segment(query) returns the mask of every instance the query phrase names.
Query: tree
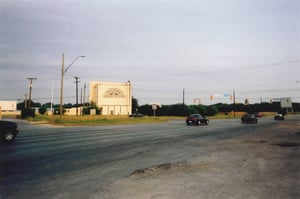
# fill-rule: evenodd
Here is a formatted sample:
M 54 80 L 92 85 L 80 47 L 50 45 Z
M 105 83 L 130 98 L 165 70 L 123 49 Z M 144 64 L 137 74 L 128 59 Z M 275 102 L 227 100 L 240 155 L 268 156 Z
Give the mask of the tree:
M 31 101 L 27 100 L 26 104 L 31 106 L 29 107 L 41 107 L 41 104 L 40 103 L 36 103 L 31 100 L 29 100 Z M 26 105 L 25 107 L 25 100 L 22 102 L 17 104 L 17 108 L 18 110 L 22 110 L 25 109 Z
M 226 114 L 232 111 L 233 109 L 232 110 L 232 105 L 220 103 L 216 104 L 215 105 L 215 106 L 218 110 L 218 112 L 224 112 Z
M 96 103 L 92 101 L 89 107 L 87 107 L 83 109 L 83 113 L 86 115 L 89 115 L 91 111 L 91 109 L 95 109 L 96 110 L 96 114 L 99 115 L 102 113 L 102 109 L 98 107 L 97 107 Z
M 202 105 L 191 105 L 190 108 L 195 109 L 197 112 L 194 113 L 198 113 L 202 115 L 206 115 L 207 110 L 206 112 L 206 106 Z
M 208 106 L 206 110 L 206 115 L 208 116 L 212 116 L 217 114 L 218 112 L 218 110 L 215 105 L 210 105 L 212 106 Z
M 42 106 L 43 107 L 39 108 L 39 112 L 42 116 L 45 112 L 46 114 L 47 108 L 46 107 Z
M 152 106 L 150 105 L 143 105 L 139 107 L 139 112 L 145 115 L 153 115 L 153 113 Z
M 138 100 L 136 98 L 132 97 L 132 113 L 134 113 L 138 111 Z

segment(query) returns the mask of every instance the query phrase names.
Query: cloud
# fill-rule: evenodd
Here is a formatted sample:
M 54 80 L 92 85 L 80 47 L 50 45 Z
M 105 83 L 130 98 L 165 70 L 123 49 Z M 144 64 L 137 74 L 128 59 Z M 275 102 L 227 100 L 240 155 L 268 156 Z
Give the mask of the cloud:
M 134 94 L 145 100 L 157 96 L 157 102 L 161 96 L 166 103 L 173 102 L 172 98 L 181 99 L 181 92 L 184 87 L 188 92 L 190 97 L 206 95 L 211 92 L 227 92 L 233 89 L 252 90 L 268 90 L 275 87 L 282 89 L 295 88 L 299 75 L 300 46 L 299 33 L 299 1 L 291 0 L 265 1 L 249 0 L 241 1 L 231 0 L 224 2 L 220 0 L 206 1 L 128 1 L 100 1 L 88 0 L 39 1 L 35 0 L 23 2 L 12 0 L 2 0 L 0 23 L 6 28 L 0 30 L 0 85 L 0 98 L 22 98 L 26 87 L 26 78 L 32 76 L 37 77 L 35 92 L 41 96 L 49 96 L 49 90 L 53 81 L 55 92 L 59 93 L 62 53 L 65 53 L 65 65 L 70 64 L 74 58 L 84 54 L 86 58 L 78 60 L 69 70 L 65 78 L 66 96 L 72 96 L 74 92 L 73 76 L 80 76 L 81 84 L 87 83 L 91 80 L 108 81 L 123 81 L 132 80 L 135 90 Z M 9 95 L 4 95 L 10 87 L 19 88 L 15 91 L 9 91 Z M 298 96 L 294 91 L 290 95 Z M 162 93 L 166 93 L 166 97 L 162 97 Z

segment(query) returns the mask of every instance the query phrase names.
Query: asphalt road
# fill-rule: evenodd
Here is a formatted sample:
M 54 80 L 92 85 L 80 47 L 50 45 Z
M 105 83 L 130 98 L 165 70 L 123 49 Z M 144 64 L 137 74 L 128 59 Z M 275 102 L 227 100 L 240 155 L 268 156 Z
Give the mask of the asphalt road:
M 194 157 L 209 153 L 206 146 L 214 145 L 215 141 L 229 139 L 247 134 L 252 134 L 260 130 L 277 124 L 272 118 L 260 118 L 258 124 L 241 124 L 240 118 L 229 120 L 212 120 L 209 125 L 195 126 L 186 126 L 184 121 L 171 121 L 167 123 L 131 125 L 80 127 L 61 127 L 46 125 L 35 125 L 19 120 L 17 122 L 21 130 L 14 144 L 9 145 L 5 144 L 0 144 L 0 198 L 7 198 L 90 198 L 96 193 L 106 193 L 107 186 L 117 180 L 127 177 L 135 171 L 161 164 L 184 162 Z

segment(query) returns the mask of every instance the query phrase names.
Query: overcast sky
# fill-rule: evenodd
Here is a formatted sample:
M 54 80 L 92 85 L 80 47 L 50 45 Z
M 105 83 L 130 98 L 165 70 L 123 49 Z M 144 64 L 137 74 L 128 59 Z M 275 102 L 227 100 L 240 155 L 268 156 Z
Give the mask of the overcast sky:
M 243 102 L 246 97 L 252 103 L 280 97 L 292 97 L 293 101 L 300 101 L 300 62 L 300 0 L 294 0 L 101 0 L 0 0 L 0 100 L 24 100 L 24 95 L 29 92 L 29 77 L 38 78 L 33 81 L 32 99 L 37 102 L 50 102 L 53 84 L 54 102 L 59 104 L 62 52 L 65 56 L 66 67 L 79 55 L 87 56 L 77 60 L 65 74 L 64 89 L 65 102 L 75 103 L 76 90 L 73 77 L 77 75 L 80 79 L 79 89 L 83 88 L 85 82 L 89 88 L 89 81 L 94 81 L 132 82 L 133 96 L 138 99 L 140 105 L 152 102 L 159 102 L 163 104 L 182 103 L 184 89 L 186 104 L 193 104 L 193 99 L 199 99 L 205 104 L 221 102 L 230 103 L 229 98 L 222 97 L 235 91 L 237 100 Z M 212 93 L 216 96 L 211 103 L 209 97 Z

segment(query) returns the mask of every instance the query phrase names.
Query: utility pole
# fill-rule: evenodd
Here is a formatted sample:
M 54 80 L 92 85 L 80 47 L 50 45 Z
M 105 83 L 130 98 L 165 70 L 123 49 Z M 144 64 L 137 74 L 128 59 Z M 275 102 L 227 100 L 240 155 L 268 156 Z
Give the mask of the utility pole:
M 83 107 L 83 88 L 81 88 L 80 99 L 80 103 Z M 79 115 L 82 115 L 82 109 L 80 106 L 80 111 Z
M 83 101 L 83 116 L 84 114 L 85 106 L 85 102 L 86 88 L 86 82 L 84 85 Z
M 51 96 L 50 105 L 51 115 L 53 115 L 53 84 L 52 82 L 51 91 Z
M 234 118 L 235 116 L 235 90 L 233 90 L 233 108 Z
M 183 87 L 183 106 L 185 103 L 185 89 Z
M 24 94 L 25 99 L 24 104 L 24 108 L 27 109 L 28 101 L 27 97 L 27 93 Z
M 84 103 L 83 102 L 83 88 L 80 88 L 80 104 Z
M 26 107 L 31 108 L 31 104 L 32 90 L 32 84 L 33 80 L 36 80 L 38 78 L 27 78 L 29 81 L 29 95 L 28 106 Z
M 64 68 L 64 52 L 62 55 L 62 62 L 61 77 L 61 83 L 60 98 L 60 119 L 62 118 L 63 108 L 63 85 L 65 69 Z
M 76 116 L 78 116 L 78 86 L 79 80 L 78 82 L 79 77 L 74 77 L 76 81 L 75 80 L 76 86 Z

